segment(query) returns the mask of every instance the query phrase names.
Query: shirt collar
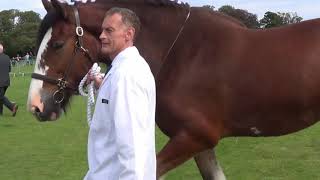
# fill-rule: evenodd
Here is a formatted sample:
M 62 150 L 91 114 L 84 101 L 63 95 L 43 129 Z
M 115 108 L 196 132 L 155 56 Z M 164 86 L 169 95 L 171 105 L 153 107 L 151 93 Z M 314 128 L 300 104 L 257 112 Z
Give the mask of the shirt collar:
M 123 60 L 124 59 L 125 59 L 129 57 L 135 56 L 140 53 L 139 52 L 138 49 L 134 46 L 130 46 L 132 47 L 129 47 L 120 52 L 114 59 L 115 60 L 113 60 L 111 65 L 114 67 L 118 66 Z

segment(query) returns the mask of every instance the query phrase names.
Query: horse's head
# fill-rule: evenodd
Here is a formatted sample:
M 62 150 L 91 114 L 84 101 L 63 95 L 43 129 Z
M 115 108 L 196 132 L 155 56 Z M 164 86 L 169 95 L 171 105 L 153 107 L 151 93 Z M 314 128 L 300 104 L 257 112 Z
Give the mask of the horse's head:
M 44 6 L 48 12 L 42 22 L 39 30 L 38 39 L 39 45 L 34 72 L 32 76 L 27 105 L 28 103 L 28 109 L 41 121 L 57 119 L 62 111 L 66 106 L 71 96 L 77 92 L 77 86 L 81 80 L 97 58 L 100 47 L 99 41 L 94 34 L 96 33 L 91 31 L 82 24 L 81 19 L 76 8 L 60 1 L 56 0 L 42 0 Z
M 34 72 L 30 87 L 28 101 L 28 109 L 40 120 L 55 120 L 65 108 L 70 98 L 76 91 L 78 84 L 92 65 L 94 60 L 102 60 L 99 55 L 100 47 L 99 37 L 101 30 L 101 25 L 106 11 L 113 7 L 119 7 L 128 8 L 134 11 L 139 17 L 142 24 L 142 30 L 135 43 L 143 57 L 148 61 L 152 71 L 155 75 L 159 72 L 164 60 L 167 59 L 176 59 L 177 55 L 182 54 L 185 43 L 184 39 L 191 38 L 188 36 L 182 36 L 186 31 L 183 25 L 193 26 L 190 19 L 188 24 L 186 23 L 189 18 L 191 9 L 188 6 L 182 5 L 170 0 L 134 0 L 130 1 L 124 0 L 105 0 L 89 1 L 85 3 L 77 1 L 74 6 L 69 5 L 61 0 L 41 0 L 48 13 L 44 18 L 39 29 L 38 40 L 39 49 L 38 50 Z M 176 53 L 169 53 L 174 50 Z

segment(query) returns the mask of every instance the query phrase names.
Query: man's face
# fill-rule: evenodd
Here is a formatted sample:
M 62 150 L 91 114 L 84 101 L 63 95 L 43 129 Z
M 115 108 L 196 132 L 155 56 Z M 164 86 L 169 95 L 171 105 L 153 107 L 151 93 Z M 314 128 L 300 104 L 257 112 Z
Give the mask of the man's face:
M 105 18 L 102 25 L 102 32 L 100 36 L 101 44 L 102 44 L 101 49 L 102 54 L 107 55 L 112 59 L 114 59 L 116 55 L 126 48 L 127 48 L 130 41 L 132 41 L 129 34 L 129 29 L 122 21 L 122 17 L 121 15 L 116 13 L 110 16 L 105 17 Z

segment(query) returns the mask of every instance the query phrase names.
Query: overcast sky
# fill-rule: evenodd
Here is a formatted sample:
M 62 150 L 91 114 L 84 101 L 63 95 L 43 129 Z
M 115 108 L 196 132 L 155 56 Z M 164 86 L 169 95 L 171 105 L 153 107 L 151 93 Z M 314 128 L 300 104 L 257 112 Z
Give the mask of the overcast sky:
M 224 5 L 232 5 L 233 7 L 247 10 L 251 13 L 257 14 L 259 19 L 263 18 L 264 13 L 268 11 L 277 12 L 297 12 L 299 16 L 303 17 L 304 20 L 315 18 L 320 18 L 320 0 L 183 0 L 184 2 L 188 2 L 191 6 L 195 6 L 212 5 L 216 7 L 216 9 Z M 23 11 L 30 10 L 34 11 L 38 13 L 43 17 L 46 12 L 42 5 L 41 0 L 0 0 L 0 11 L 10 9 L 18 9 Z M 70 2 L 70 0 L 67 1 Z

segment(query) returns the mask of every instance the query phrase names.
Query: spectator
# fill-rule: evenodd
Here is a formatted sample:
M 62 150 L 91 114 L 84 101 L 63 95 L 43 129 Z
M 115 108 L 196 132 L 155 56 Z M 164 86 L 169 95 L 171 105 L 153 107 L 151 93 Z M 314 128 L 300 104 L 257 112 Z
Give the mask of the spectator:
M 25 56 L 24 55 L 24 59 L 26 63 L 26 64 L 31 65 L 30 60 L 30 56 L 28 52 L 27 52 Z
M 9 73 L 11 70 L 11 66 L 10 59 L 7 55 L 3 53 L 3 46 L 4 45 L 0 44 L 0 115 L 4 114 L 3 113 L 3 105 L 4 105 L 9 109 L 12 111 L 12 116 L 15 116 L 18 109 L 18 105 L 9 101 L 9 100 L 5 95 L 7 89 L 10 85 L 10 80 Z

